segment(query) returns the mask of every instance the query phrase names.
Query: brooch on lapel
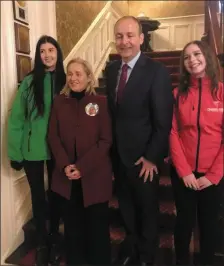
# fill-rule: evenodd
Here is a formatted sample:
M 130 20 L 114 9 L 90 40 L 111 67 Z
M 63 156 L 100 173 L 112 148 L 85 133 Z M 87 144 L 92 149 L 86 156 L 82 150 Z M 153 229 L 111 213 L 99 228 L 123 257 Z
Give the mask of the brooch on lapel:
M 99 108 L 98 104 L 94 103 L 90 103 L 86 105 L 85 110 L 86 114 L 90 116 L 96 116 L 99 110 Z

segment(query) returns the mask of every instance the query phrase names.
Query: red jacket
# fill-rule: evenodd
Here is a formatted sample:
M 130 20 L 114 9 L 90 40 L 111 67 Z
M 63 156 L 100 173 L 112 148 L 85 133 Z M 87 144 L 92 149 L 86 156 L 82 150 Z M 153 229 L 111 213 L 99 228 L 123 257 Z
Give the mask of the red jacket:
M 50 146 L 56 162 L 56 166 L 53 173 L 52 182 L 52 190 L 69 200 L 71 193 L 71 182 L 65 174 L 63 168 L 68 165 L 74 163 L 75 153 L 77 154 L 77 159 L 75 163 L 82 175 L 81 180 L 83 192 L 84 205 L 87 206 L 98 203 L 108 201 L 112 195 L 112 168 L 109 153 L 112 143 L 111 122 L 107 108 L 107 102 L 106 97 L 98 96 L 85 96 L 79 101 L 74 98 L 67 97 L 64 95 L 56 96 L 55 98 L 50 119 L 48 138 Z M 99 107 L 97 114 L 92 116 L 91 102 Z
M 170 153 L 172 162 L 176 169 L 179 176 L 182 177 L 189 175 L 194 171 L 205 173 L 206 178 L 214 184 L 218 184 L 224 175 L 224 156 L 223 133 L 223 103 L 224 97 L 223 84 L 219 82 L 219 86 L 217 94 L 217 99 L 213 99 L 210 89 L 210 80 L 206 77 L 201 80 L 201 88 L 200 88 L 198 79 L 192 78 L 187 99 L 183 96 L 179 96 L 177 100 L 177 87 L 174 91 L 174 98 L 178 101 L 178 105 L 175 105 L 174 110 L 171 134 L 170 135 Z

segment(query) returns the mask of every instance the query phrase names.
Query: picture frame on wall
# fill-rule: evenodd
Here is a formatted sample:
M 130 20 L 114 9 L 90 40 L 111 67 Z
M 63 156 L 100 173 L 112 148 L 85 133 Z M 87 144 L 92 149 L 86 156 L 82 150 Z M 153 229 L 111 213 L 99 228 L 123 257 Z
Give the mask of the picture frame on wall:
M 27 56 L 21 55 L 16 55 L 17 67 L 17 73 L 18 83 L 20 83 L 24 78 L 31 70 L 31 58 Z
M 14 0 L 12 1 L 13 7 L 14 19 L 18 21 L 28 25 L 28 5 L 27 1 L 20 1 Z
M 20 24 L 16 23 L 14 23 L 15 29 L 15 36 L 16 52 L 28 54 L 30 53 L 30 43 L 29 32 L 29 28 Z

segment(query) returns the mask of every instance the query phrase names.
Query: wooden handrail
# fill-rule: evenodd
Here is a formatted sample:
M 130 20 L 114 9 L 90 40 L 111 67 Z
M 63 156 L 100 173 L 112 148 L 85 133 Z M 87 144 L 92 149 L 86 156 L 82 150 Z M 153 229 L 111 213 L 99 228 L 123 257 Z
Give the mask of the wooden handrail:
M 218 1 L 205 1 L 205 5 L 207 9 L 208 18 L 209 26 L 209 33 L 210 37 L 209 38 L 213 43 L 212 47 L 213 45 L 214 50 L 217 55 L 222 52 L 221 39 L 221 30 L 218 19 L 217 15 L 218 13 Z
M 221 19 L 220 24 L 218 20 L 219 5 L 219 1 L 215 1 L 213 0 L 211 1 L 205 1 L 205 32 L 203 38 L 204 39 L 206 40 L 217 56 L 218 66 L 219 64 L 220 69 L 220 73 L 222 73 L 221 65 L 220 64 L 218 58 L 222 57 L 223 53 L 223 38 L 222 34 L 223 20 L 223 11 L 222 9 L 221 15 Z

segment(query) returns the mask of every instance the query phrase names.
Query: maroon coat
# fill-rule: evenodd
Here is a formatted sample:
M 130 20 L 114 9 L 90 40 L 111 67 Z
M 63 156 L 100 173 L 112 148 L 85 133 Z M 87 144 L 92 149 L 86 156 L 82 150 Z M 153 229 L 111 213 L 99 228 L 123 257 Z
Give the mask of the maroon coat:
M 110 148 L 112 144 L 111 121 L 108 112 L 106 98 L 101 96 L 87 95 L 80 100 L 63 95 L 55 96 L 49 124 L 48 138 L 51 149 L 56 161 L 56 166 L 53 173 L 52 182 L 52 190 L 64 197 L 70 199 L 72 183 L 64 173 L 64 167 L 74 163 L 75 155 L 75 148 L 76 146 L 77 159 L 75 163 L 76 167 L 80 170 L 84 202 L 84 207 L 94 204 L 107 201 L 112 197 L 112 168 L 109 153 Z M 90 103 L 97 104 L 95 107 L 99 107 L 98 113 L 94 116 L 88 115 L 87 113 L 91 114 L 92 108 L 88 108 Z

